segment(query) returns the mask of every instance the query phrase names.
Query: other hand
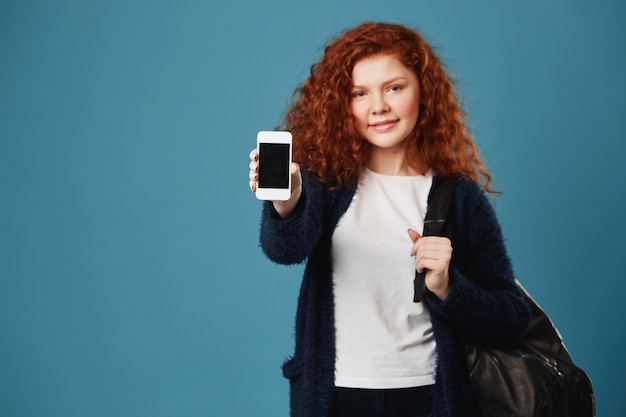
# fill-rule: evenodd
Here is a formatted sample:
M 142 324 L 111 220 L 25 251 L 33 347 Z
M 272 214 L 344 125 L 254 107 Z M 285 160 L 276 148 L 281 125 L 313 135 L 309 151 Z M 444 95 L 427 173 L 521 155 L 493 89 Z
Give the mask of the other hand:
M 427 236 L 423 237 L 416 231 L 409 229 L 408 233 L 413 243 L 410 255 L 415 256 L 415 263 L 417 271 L 421 273 L 426 269 L 425 280 L 425 284 L 427 288 L 438 296 L 442 301 L 446 298 L 450 292 L 449 277 L 449 266 L 451 261 L 452 251 L 452 246 L 450 241 L 447 237 L 431 236 Z

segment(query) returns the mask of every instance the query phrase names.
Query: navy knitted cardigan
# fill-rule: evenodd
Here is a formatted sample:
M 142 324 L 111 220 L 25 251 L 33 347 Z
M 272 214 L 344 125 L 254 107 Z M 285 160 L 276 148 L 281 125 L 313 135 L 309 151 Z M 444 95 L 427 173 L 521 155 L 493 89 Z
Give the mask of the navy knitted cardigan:
M 461 179 L 458 184 L 443 233 L 452 241 L 453 253 L 450 269 L 451 292 L 444 302 L 427 289 L 424 297 L 431 314 L 437 357 L 432 416 L 476 416 L 467 375 L 463 334 L 483 343 L 503 346 L 514 343 L 523 335 L 530 319 L 529 309 L 514 281 L 511 263 L 507 254 L 500 226 L 490 203 L 482 190 L 470 179 Z M 349 206 L 356 190 L 347 188 L 329 193 L 330 183 L 323 183 L 311 174 L 303 171 L 303 193 L 295 210 L 287 219 L 280 219 L 270 202 L 265 202 L 262 214 L 260 240 L 263 251 L 273 261 L 282 264 L 306 263 L 298 301 L 295 329 L 295 353 L 282 365 L 283 375 L 290 380 L 290 408 L 292 417 L 328 417 L 332 415 L 334 388 L 335 350 L 334 302 L 332 278 L 331 241 L 333 232 L 340 218 Z M 434 182 L 440 181 L 440 177 L 435 176 Z

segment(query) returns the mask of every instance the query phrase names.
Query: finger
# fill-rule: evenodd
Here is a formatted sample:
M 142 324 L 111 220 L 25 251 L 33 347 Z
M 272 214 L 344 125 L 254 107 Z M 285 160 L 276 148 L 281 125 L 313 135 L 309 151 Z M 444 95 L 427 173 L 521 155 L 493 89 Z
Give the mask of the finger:
M 421 271 L 423 268 L 432 269 L 439 271 L 447 270 L 451 261 L 452 254 L 452 250 L 450 247 L 442 246 L 428 246 L 426 247 L 418 247 L 415 253 L 416 268 Z
M 423 267 L 425 262 L 429 262 L 440 263 L 443 265 L 448 265 L 451 260 L 451 252 L 444 250 L 428 249 L 424 250 L 422 249 L 418 249 L 415 255 L 416 257 L 416 264 L 420 264 L 420 262 Z M 430 266 L 425 266 L 427 269 Z
M 249 153 L 250 164 L 249 165 L 249 187 L 252 192 L 256 192 L 258 175 L 258 152 L 256 148 Z
M 250 152 L 249 157 L 251 161 L 257 161 L 258 157 L 258 152 L 256 148 Z
M 298 187 L 302 184 L 302 181 L 299 164 L 292 162 L 290 168 L 290 172 L 292 176 L 292 189 L 294 189 Z
M 433 258 L 419 258 L 416 263 L 416 269 L 421 272 L 424 268 L 425 269 L 433 271 L 438 272 L 442 271 L 448 267 L 448 263 L 445 259 Z
M 416 246 L 416 242 L 421 238 L 421 235 L 413 229 L 409 228 L 407 232 L 408 232 L 409 237 L 413 243 L 413 245 L 410 251 L 410 256 L 415 256 L 417 250 Z
M 423 254 L 427 253 L 438 252 L 444 254 L 448 254 L 452 252 L 452 247 L 445 242 L 431 241 L 426 241 L 426 237 L 422 237 L 414 245 L 418 252 Z
M 298 163 L 294 162 L 292 162 L 290 166 L 290 173 L 293 175 L 299 175 L 300 173 L 300 167 Z
M 433 237 L 422 237 L 415 243 L 413 248 L 417 263 L 424 260 L 444 262 L 446 265 L 450 263 L 453 250 L 449 240 L 447 238 Z
M 410 238 L 413 243 L 417 242 L 418 239 L 420 239 L 421 235 L 417 232 L 414 230 L 409 228 L 408 230 L 408 234 Z
M 449 239 L 444 237 L 430 236 L 426 236 L 420 238 L 416 243 L 415 241 L 415 246 L 418 251 L 425 250 L 437 250 L 445 252 L 451 252 L 452 248 L 451 243 Z

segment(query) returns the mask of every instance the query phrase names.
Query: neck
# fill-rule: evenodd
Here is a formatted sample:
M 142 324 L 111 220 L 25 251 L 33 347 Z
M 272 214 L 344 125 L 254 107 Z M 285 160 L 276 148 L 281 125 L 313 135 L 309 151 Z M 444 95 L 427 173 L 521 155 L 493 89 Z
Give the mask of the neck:
M 425 174 L 427 170 L 420 166 L 414 166 L 410 164 L 405 155 L 404 149 L 398 150 L 373 149 L 370 156 L 367 166 L 371 171 L 384 175 L 405 176 L 412 176 Z

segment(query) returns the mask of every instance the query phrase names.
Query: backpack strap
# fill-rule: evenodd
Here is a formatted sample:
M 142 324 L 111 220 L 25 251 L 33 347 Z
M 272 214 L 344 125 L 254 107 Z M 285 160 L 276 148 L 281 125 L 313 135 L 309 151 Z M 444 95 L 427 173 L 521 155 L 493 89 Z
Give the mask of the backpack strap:
M 434 184 L 428 207 L 424 222 L 423 236 L 438 236 L 441 232 L 443 226 L 446 220 L 448 212 L 459 178 L 443 178 Z M 423 294 L 425 289 L 425 277 L 426 269 L 420 273 L 416 269 L 414 283 L 414 302 L 421 302 L 423 298 Z

